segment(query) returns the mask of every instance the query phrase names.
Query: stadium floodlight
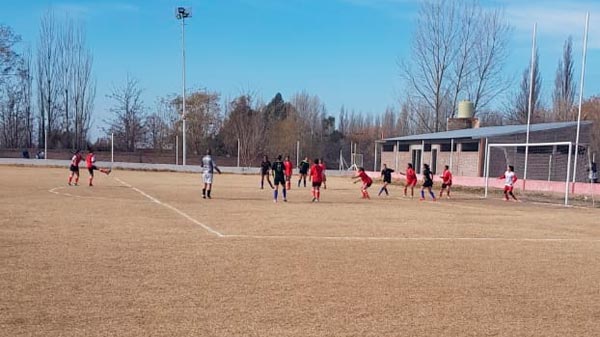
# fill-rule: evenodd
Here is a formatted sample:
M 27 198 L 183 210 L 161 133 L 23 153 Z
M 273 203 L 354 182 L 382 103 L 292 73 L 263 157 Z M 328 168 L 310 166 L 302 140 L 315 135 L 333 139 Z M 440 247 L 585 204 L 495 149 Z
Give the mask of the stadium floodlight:
M 176 19 L 181 20 L 182 38 L 182 139 L 183 147 L 182 151 L 183 153 L 182 163 L 185 167 L 186 163 L 186 98 L 186 73 L 185 50 L 185 19 L 190 18 L 191 16 L 191 8 L 179 7 L 176 10 Z

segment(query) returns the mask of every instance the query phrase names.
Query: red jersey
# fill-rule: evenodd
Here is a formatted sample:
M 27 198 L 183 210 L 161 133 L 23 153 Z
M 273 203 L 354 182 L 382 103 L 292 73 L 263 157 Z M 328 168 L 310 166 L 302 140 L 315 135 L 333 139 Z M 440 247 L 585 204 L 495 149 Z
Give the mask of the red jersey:
M 358 177 L 360 177 L 362 182 L 365 184 L 370 184 L 372 183 L 372 179 L 367 175 L 365 171 L 361 171 L 358 173 Z
M 81 154 L 77 153 L 72 157 L 71 164 L 72 165 L 75 167 L 78 167 L 80 162 L 83 160 Z
M 284 162 L 284 173 L 286 176 L 290 176 L 292 175 L 293 167 L 292 162 L 288 160 L 287 160 L 285 161 Z
M 310 175 L 312 182 L 318 183 L 323 181 L 323 168 L 319 165 L 312 165 L 312 167 L 310 169 Z
M 444 172 L 442 174 L 442 179 L 444 184 L 447 184 L 452 182 L 452 172 L 451 174 L 450 170 L 444 170 Z
M 91 167 L 95 164 L 96 158 L 95 160 L 95 155 L 93 153 L 89 153 L 86 157 L 86 164 L 87 168 L 93 168 Z
M 417 177 L 414 169 L 412 168 L 407 168 L 406 173 L 407 180 L 417 180 Z

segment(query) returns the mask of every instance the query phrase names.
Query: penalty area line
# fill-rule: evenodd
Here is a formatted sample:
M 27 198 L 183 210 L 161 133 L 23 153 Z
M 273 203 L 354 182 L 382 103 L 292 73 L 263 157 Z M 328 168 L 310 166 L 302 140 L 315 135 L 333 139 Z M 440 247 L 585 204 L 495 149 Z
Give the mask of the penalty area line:
M 208 232 L 213 234 L 219 237 L 224 237 L 223 234 L 204 224 L 195 219 L 186 213 L 169 204 L 163 202 L 154 197 L 135 187 L 125 182 L 118 178 L 114 179 L 123 185 L 132 189 L 147 198 L 153 202 L 171 210 L 195 224 L 203 228 Z

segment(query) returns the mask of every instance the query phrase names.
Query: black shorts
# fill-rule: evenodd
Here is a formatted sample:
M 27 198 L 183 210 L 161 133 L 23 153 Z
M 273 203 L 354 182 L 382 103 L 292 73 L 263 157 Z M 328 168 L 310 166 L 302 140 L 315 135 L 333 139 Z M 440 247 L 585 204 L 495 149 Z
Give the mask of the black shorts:
M 282 176 L 275 176 L 274 178 L 274 182 L 273 182 L 276 186 L 280 184 L 283 185 L 285 185 L 285 178 Z
M 433 181 L 429 180 L 425 181 L 424 181 L 422 186 L 425 187 L 432 187 L 433 185 Z
M 302 175 L 307 175 L 307 171 L 299 171 L 299 174 Z
M 89 170 L 88 171 L 91 176 L 95 175 L 94 174 L 93 172 L 94 170 L 98 170 L 98 168 L 94 165 L 93 165 L 87 169 Z
M 79 167 L 74 165 L 70 165 L 69 171 L 70 170 L 72 172 L 79 174 Z
M 322 184 L 322 182 L 318 181 L 320 182 L 317 182 L 313 181 L 312 183 L 312 187 L 316 188 L 320 188 Z
M 391 179 L 388 179 L 384 178 L 383 181 L 384 183 L 388 183 L 391 184 Z
M 451 186 L 453 184 L 450 182 L 448 183 L 442 183 L 442 189 L 446 188 Z

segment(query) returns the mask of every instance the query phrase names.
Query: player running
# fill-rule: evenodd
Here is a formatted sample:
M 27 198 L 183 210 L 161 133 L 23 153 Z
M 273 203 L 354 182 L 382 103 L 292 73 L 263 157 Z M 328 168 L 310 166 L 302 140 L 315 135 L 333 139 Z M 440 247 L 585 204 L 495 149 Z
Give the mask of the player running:
M 424 167 L 423 172 L 423 183 L 421 189 L 421 196 L 420 201 L 424 201 L 425 199 L 425 195 L 424 190 L 427 189 L 432 199 L 432 201 L 436 201 L 435 195 L 432 190 L 433 182 L 433 174 L 430 169 L 428 164 L 423 164 Z
M 70 168 L 69 167 L 70 172 L 68 180 L 68 186 L 72 185 L 72 180 L 74 176 L 75 178 L 74 185 L 78 187 L 79 176 L 80 178 L 79 169 L 79 164 L 82 160 L 83 162 L 83 157 L 78 149 L 76 151 L 71 159 Z
M 112 170 L 110 169 L 103 168 L 99 168 L 95 165 L 96 159 L 95 154 L 94 154 L 92 149 L 89 149 L 89 151 L 86 157 L 86 166 L 90 175 L 89 180 L 89 186 L 92 187 L 93 185 L 94 174 L 94 170 L 99 170 L 99 171 L 108 175 L 110 174 Z
M 395 170 L 388 168 L 386 164 L 383 164 L 383 168 L 381 172 L 381 176 L 383 181 L 383 185 L 380 190 L 377 196 L 381 196 L 381 193 L 385 191 L 386 195 L 386 196 L 390 196 L 387 188 L 388 184 L 391 184 L 392 174 Z
M 283 201 L 287 203 L 287 195 L 285 183 L 285 167 L 280 154 L 272 165 L 272 172 L 274 179 L 274 185 L 275 185 L 273 194 L 274 196 L 274 202 L 276 203 L 278 198 L 279 186 L 281 183 L 283 196 Z
M 411 189 L 411 198 L 415 197 L 414 196 L 414 187 L 416 186 L 417 180 L 417 176 L 412 164 L 408 162 L 407 166 L 406 173 L 400 172 L 399 173 L 406 176 L 406 180 L 404 188 L 404 195 L 406 198 L 407 194 L 407 188 L 410 187 Z
M 264 189 L 264 183 L 265 177 L 271 188 L 273 189 L 274 187 L 270 179 L 269 172 L 271 168 L 272 164 L 271 163 L 268 159 L 268 156 L 264 155 L 262 163 L 261 161 L 261 185 L 260 189 Z
M 303 179 L 304 185 L 305 188 L 306 186 L 306 179 L 310 165 L 308 158 L 309 157 L 305 157 L 299 165 L 298 170 L 299 168 L 299 174 L 298 187 L 300 187 L 300 184 Z
M 517 180 L 517 176 L 514 172 L 514 166 L 508 164 L 507 169 L 507 170 L 503 175 L 498 178 L 501 179 L 505 179 L 504 194 L 504 199 L 505 201 L 509 201 L 509 194 L 515 201 L 519 201 L 518 200 L 514 194 L 513 195 L 514 184 Z
M 353 177 L 354 179 L 358 179 L 353 182 L 353 183 L 357 183 L 359 180 L 362 181 L 361 191 L 363 200 L 364 199 L 371 199 L 367 190 L 372 184 L 372 180 L 366 173 L 364 169 L 365 168 L 359 167 L 358 169 L 357 176 Z
M 215 170 L 220 174 L 222 173 L 212 158 L 210 149 L 208 149 L 205 156 L 202 159 L 203 182 L 204 184 L 202 191 L 202 195 L 203 199 L 211 199 L 211 193 L 213 181 L 213 174 Z
M 320 202 L 320 188 L 322 184 L 324 175 L 322 167 L 319 162 L 319 159 L 314 159 L 314 163 L 310 169 L 309 181 L 313 182 L 312 183 L 312 187 L 311 192 L 313 197 L 312 202 Z
M 447 189 L 447 198 L 450 199 L 450 192 L 452 184 L 452 174 L 450 170 L 448 165 L 445 165 L 445 168 L 441 176 L 442 180 L 442 184 L 439 197 L 442 198 L 444 190 Z
M 289 155 L 285 157 L 284 163 L 285 179 L 287 191 L 291 189 L 291 179 L 293 171 L 293 165 L 290 159 Z

